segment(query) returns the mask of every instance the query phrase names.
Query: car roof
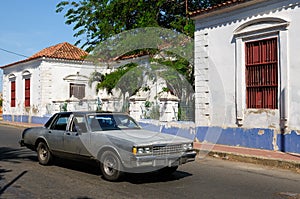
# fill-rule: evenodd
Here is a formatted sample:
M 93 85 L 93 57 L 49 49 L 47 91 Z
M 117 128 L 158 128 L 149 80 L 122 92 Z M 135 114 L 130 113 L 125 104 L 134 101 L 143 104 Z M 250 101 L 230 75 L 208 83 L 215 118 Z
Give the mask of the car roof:
M 103 111 L 65 111 L 63 112 L 59 112 L 56 114 L 117 114 L 128 115 L 128 114 L 123 112 L 119 112 Z

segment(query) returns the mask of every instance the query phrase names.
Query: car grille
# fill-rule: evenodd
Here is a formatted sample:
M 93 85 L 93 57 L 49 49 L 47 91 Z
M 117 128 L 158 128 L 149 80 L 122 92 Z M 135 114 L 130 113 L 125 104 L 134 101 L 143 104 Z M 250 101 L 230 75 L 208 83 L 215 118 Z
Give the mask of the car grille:
M 166 155 L 169 154 L 174 154 L 183 152 L 183 148 L 181 144 L 177 144 L 179 145 L 173 145 L 157 146 L 153 146 L 153 155 L 160 156 Z

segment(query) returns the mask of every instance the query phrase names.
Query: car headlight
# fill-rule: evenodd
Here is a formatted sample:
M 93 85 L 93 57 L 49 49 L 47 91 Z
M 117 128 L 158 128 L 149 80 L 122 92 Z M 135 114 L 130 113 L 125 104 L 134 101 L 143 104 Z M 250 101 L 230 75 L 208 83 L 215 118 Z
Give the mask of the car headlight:
M 152 147 L 133 147 L 132 152 L 134 155 L 144 155 L 151 154 L 152 152 Z
M 193 143 L 185 143 L 187 144 L 183 144 L 183 149 L 186 151 L 192 150 L 193 148 Z

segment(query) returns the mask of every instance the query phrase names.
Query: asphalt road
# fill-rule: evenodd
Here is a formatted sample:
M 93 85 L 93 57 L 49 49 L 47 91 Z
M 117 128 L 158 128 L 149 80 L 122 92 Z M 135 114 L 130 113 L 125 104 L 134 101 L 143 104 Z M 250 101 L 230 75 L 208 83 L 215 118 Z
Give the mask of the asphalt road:
M 182 166 L 171 177 L 165 178 L 156 174 L 129 174 L 120 182 L 108 182 L 102 179 L 99 171 L 96 165 L 92 164 L 80 164 L 76 162 L 61 160 L 57 160 L 54 165 L 48 166 L 42 166 L 38 164 L 36 154 L 28 149 L 19 147 L 17 141 L 19 140 L 22 129 L 5 126 L 0 126 L 0 198 L 57 198 L 62 199 L 66 198 L 70 199 L 107 198 L 179 198 L 219 198 L 223 199 L 230 198 L 236 198 L 240 199 L 247 198 L 271 198 L 288 199 L 300 198 L 300 174 L 294 173 L 289 171 L 257 165 L 215 159 L 208 157 L 200 159 Z

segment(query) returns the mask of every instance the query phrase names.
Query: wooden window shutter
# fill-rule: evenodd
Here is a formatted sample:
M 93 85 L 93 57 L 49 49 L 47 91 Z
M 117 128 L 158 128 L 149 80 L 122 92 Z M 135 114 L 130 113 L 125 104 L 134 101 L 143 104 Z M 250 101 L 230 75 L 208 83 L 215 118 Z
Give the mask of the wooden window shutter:
M 11 107 L 15 107 L 16 103 L 15 105 L 16 95 L 16 82 L 15 81 L 11 81 Z
M 247 108 L 255 108 L 278 109 L 278 67 L 277 48 L 277 37 L 269 39 L 251 42 L 247 42 L 245 46 L 246 64 L 246 100 Z
M 25 79 L 25 107 L 29 107 L 30 105 L 30 79 Z

